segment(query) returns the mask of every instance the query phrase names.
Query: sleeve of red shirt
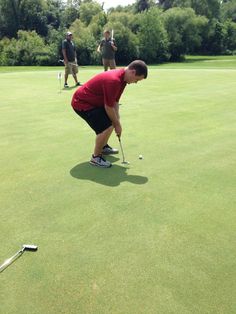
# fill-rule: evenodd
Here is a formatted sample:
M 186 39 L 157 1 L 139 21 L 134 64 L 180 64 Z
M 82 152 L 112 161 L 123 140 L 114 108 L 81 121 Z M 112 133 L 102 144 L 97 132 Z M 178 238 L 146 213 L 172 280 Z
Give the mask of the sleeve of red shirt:
M 103 84 L 104 99 L 104 103 L 105 105 L 110 107 L 114 107 L 117 100 L 118 99 L 120 98 L 120 85 L 118 82 L 114 81 L 105 81 Z

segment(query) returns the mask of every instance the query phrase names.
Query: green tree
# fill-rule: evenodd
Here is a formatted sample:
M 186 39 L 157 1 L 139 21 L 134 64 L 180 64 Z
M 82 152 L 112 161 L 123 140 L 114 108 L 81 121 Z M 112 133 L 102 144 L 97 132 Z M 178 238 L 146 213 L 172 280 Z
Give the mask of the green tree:
M 221 7 L 221 16 L 223 20 L 225 20 L 229 19 L 233 21 L 234 22 L 236 22 L 236 0 L 229 0 L 231 1 L 224 2 Z
M 168 10 L 163 13 L 163 18 L 168 35 L 169 41 L 170 42 L 169 49 L 171 56 L 171 60 L 178 60 L 187 53 L 193 53 L 196 48 L 200 46 L 202 38 L 201 39 L 201 34 L 203 30 L 207 23 L 207 19 L 205 17 L 197 16 L 193 10 L 194 9 L 188 8 L 183 9 L 177 8 L 173 8 Z
M 107 15 L 103 12 L 101 12 L 94 16 L 93 17 L 88 27 L 88 28 L 96 39 L 99 40 L 100 37 L 103 32 L 104 28 L 104 26 L 107 22 Z
M 102 12 L 102 6 L 99 4 L 95 2 L 83 2 L 80 6 L 79 12 L 80 20 L 87 26 L 89 25 L 93 17 L 98 14 Z
M 0 38 L 2 38 L 5 36 L 10 38 L 15 37 L 19 28 L 19 10 L 20 0 L 0 0 Z
M 224 24 L 225 30 L 225 37 L 224 42 L 226 49 L 225 53 L 234 54 L 236 53 L 236 23 L 235 23 L 230 20 L 226 20 Z
M 98 64 L 99 60 L 99 56 L 96 51 L 97 47 L 97 42 L 92 33 L 81 20 L 77 19 L 71 26 L 70 30 L 71 29 L 73 33 L 73 38 L 76 45 L 77 59 L 79 64 L 84 65 Z
M 50 50 L 48 46 L 46 46 L 44 41 L 35 31 L 29 32 L 20 30 L 17 34 L 17 38 L 7 39 L 3 39 L 1 42 L 2 49 L 1 54 L 1 65 L 40 65 L 48 63 L 48 59 L 50 54 Z M 44 60 L 46 56 L 47 61 Z
M 192 3 L 191 6 L 194 10 L 197 15 L 201 15 L 205 16 L 209 19 L 217 18 L 217 20 L 220 16 L 220 10 L 221 0 L 191 0 Z
M 139 26 L 137 35 L 139 40 L 139 54 L 142 59 L 149 63 L 157 62 L 161 62 L 167 60 L 168 56 L 168 38 L 167 33 L 161 20 L 161 11 L 157 8 L 153 8 L 149 10 L 144 12 L 143 12 L 138 15 L 138 22 Z

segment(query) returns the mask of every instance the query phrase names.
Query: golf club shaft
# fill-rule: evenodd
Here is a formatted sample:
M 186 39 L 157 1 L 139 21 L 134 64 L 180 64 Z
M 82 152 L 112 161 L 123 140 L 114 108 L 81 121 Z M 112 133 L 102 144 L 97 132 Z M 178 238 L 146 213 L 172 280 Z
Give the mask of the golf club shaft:
M 2 272 L 17 259 L 23 254 L 24 250 L 24 248 L 20 250 L 14 255 L 8 259 L 4 261 L 5 262 L 1 265 L 0 266 L 0 272 Z
M 120 137 L 118 136 L 119 141 L 122 154 L 123 160 L 123 164 L 125 162 L 125 158 L 123 149 Z

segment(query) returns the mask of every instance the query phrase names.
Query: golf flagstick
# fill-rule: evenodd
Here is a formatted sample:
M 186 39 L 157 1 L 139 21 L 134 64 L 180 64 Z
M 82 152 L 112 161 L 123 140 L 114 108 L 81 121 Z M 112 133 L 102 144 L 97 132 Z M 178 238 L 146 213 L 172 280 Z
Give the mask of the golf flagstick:
M 25 251 L 37 251 L 38 247 L 35 245 L 23 245 L 22 248 L 11 257 L 9 259 L 5 260 L 3 264 L 1 265 L 0 266 L 0 273 L 2 272 L 10 265 L 20 257 L 24 252 Z
M 61 94 L 61 86 L 62 74 L 60 71 L 58 74 L 59 85 L 60 91 L 59 91 Z
M 114 39 L 114 30 L 112 28 L 111 37 L 112 42 Z

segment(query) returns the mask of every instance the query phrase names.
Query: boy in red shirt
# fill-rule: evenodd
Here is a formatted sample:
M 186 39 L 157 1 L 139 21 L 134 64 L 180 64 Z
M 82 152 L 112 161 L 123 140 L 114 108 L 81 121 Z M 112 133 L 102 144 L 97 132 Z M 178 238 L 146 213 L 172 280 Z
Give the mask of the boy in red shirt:
M 94 151 L 90 161 L 91 164 L 97 166 L 105 168 L 109 168 L 112 164 L 103 158 L 102 154 L 111 154 L 118 153 L 118 151 L 112 148 L 107 144 L 108 140 L 112 133 L 113 129 L 115 130 L 117 136 L 120 137 L 122 132 L 119 113 L 119 100 L 127 84 L 136 83 L 147 77 L 148 71 L 147 66 L 142 60 L 135 60 L 128 65 L 125 69 L 119 69 L 101 73 L 97 75 L 88 81 L 74 93 L 71 104 L 75 112 L 87 122 L 91 128 L 95 131 L 96 135 Z

